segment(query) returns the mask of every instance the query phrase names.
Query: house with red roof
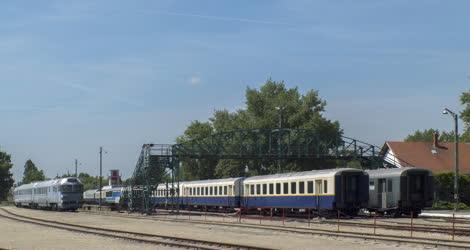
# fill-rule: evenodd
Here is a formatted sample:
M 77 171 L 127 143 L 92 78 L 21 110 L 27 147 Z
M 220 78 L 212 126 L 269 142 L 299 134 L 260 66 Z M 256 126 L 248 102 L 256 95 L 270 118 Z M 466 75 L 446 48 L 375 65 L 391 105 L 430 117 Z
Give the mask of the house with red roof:
M 385 160 L 393 164 L 398 167 L 404 167 L 411 166 L 423 168 L 431 170 L 433 173 L 452 172 L 454 171 L 454 153 L 455 143 L 451 142 L 439 142 L 437 134 L 435 134 L 432 142 L 413 142 L 391 141 L 386 141 L 381 150 L 381 154 Z M 460 173 L 470 174 L 470 143 L 459 143 L 459 169 Z

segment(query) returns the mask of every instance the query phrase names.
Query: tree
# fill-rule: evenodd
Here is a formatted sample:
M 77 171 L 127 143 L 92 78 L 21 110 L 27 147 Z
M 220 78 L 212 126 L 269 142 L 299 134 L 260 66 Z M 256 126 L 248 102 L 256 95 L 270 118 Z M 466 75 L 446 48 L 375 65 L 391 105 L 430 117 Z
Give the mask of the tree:
M 79 173 L 78 177 L 84 186 L 84 190 L 94 189 L 98 189 L 99 187 L 99 176 L 92 176 L 87 173 Z M 103 178 L 102 182 L 103 186 L 109 185 L 108 184 L 108 180 L 107 178 Z
M 45 176 L 42 170 L 39 170 L 32 161 L 30 158 L 29 160 L 27 160 L 24 166 L 24 173 L 22 183 L 25 184 L 26 184 L 37 181 L 41 181 L 45 180 Z
M 461 104 L 465 106 L 464 110 L 460 113 L 460 118 L 463 120 L 464 124 L 464 131 L 461 136 L 461 140 L 465 142 L 470 142 L 470 90 L 462 93 L 460 97 Z
M 193 121 L 183 135 L 178 138 L 177 143 L 184 143 L 194 139 L 208 137 L 216 133 L 244 129 L 269 129 L 281 127 L 286 128 L 308 129 L 316 131 L 320 141 L 327 141 L 337 145 L 341 143 L 342 131 L 338 122 L 326 119 L 323 115 L 327 103 L 319 97 L 318 91 L 310 90 L 303 95 L 299 92 L 298 88 L 286 88 L 283 81 L 277 82 L 269 79 L 258 89 L 247 87 L 246 92 L 246 107 L 233 112 L 226 110 L 216 110 L 208 122 Z M 183 178 L 187 180 L 196 179 L 203 179 L 217 177 L 230 177 L 271 173 L 277 172 L 277 160 L 234 160 L 230 159 L 218 160 L 207 160 L 183 159 Z M 281 161 L 282 169 L 287 170 L 308 170 L 324 166 L 324 162 L 308 160 L 310 161 Z M 250 138 L 232 138 L 232 145 L 227 145 L 226 150 L 230 150 L 230 147 L 236 147 Z
M 414 134 L 408 135 L 405 139 L 405 141 L 410 142 L 432 142 L 433 140 L 434 135 L 436 132 L 439 136 L 439 141 L 444 142 L 450 142 L 454 141 L 455 136 L 455 132 L 445 132 L 444 130 L 441 134 L 438 129 L 434 129 L 430 128 L 432 129 L 426 129 L 422 131 L 418 130 L 413 133 Z
M 13 164 L 11 164 L 11 156 L 5 152 L 1 151 L 0 152 L 0 200 L 5 200 L 7 197 L 10 190 L 13 185 L 14 181 L 12 177 L 12 175 L 10 171 L 13 166 Z
M 463 132 L 459 136 L 459 142 L 470 142 L 470 90 L 466 92 L 463 92 L 460 97 L 460 101 L 463 106 L 464 104 L 464 110 L 460 114 L 460 118 L 463 122 Z M 418 130 L 411 134 L 406 137 L 404 141 L 414 141 L 433 142 L 433 133 L 439 133 L 438 129 L 434 129 L 426 129 L 422 131 Z M 442 131 L 439 137 L 439 141 L 446 142 L 455 142 L 455 131 L 445 132 L 447 131 Z

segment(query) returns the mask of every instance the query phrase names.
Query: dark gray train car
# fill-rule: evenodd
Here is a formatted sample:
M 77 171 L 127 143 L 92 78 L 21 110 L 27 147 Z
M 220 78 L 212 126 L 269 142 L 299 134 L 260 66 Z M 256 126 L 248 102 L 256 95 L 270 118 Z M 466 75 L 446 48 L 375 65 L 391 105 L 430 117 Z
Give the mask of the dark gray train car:
M 386 214 L 396 217 L 413 212 L 413 216 L 418 216 L 423 208 L 432 206 L 434 193 L 434 178 L 431 171 L 425 169 L 410 167 L 404 168 L 382 169 L 366 171 L 369 175 L 369 197 L 368 210 L 371 212 L 376 212 L 380 214 Z

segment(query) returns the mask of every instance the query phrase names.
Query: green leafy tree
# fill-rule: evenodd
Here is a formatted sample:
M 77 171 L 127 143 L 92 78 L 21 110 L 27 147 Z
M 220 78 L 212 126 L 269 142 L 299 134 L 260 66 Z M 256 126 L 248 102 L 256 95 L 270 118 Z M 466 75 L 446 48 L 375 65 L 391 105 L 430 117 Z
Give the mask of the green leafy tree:
M 297 88 L 286 88 L 283 81 L 278 82 L 268 79 L 260 89 L 246 88 L 246 107 L 233 112 L 226 110 L 216 110 L 208 122 L 193 121 L 182 136 L 178 138 L 177 143 L 186 143 L 194 139 L 208 137 L 216 133 L 244 129 L 270 129 L 279 127 L 308 129 L 316 131 L 320 141 L 327 141 L 334 145 L 341 143 L 342 131 L 338 122 L 326 119 L 323 115 L 327 103 L 320 98 L 317 91 L 311 90 L 302 95 Z M 207 160 L 183 159 L 183 178 L 188 180 L 195 179 L 203 179 L 217 177 L 230 177 L 278 172 L 278 162 L 271 160 L 234 160 L 230 159 L 218 160 Z M 308 170 L 329 165 L 324 162 L 308 160 L 310 161 L 281 161 L 283 171 L 294 170 Z M 250 138 L 244 137 L 242 138 L 231 138 L 231 144 L 226 144 L 226 150 L 234 149 L 243 143 L 250 143 Z
M 94 189 L 98 189 L 99 187 L 99 176 L 92 176 L 87 173 L 79 173 L 78 177 L 84 186 L 84 190 Z M 109 185 L 108 184 L 108 180 L 107 178 L 103 178 L 102 182 L 103 186 Z M 64 176 L 67 177 L 69 176 Z
M 186 180 L 203 179 L 207 179 L 214 178 L 216 161 L 212 160 L 200 159 L 182 159 L 182 172 L 181 177 Z M 203 137 L 209 137 L 213 132 L 213 127 L 209 122 L 205 122 L 193 121 L 185 131 L 183 135 L 177 138 L 177 143 L 181 143 L 196 139 Z
M 461 141 L 468 142 L 470 142 L 470 89 L 469 91 L 462 93 L 460 97 L 461 104 L 464 105 L 464 109 L 460 114 L 460 118 L 463 120 L 464 124 L 464 131 L 461 136 Z
M 43 181 L 45 180 L 45 176 L 42 170 L 38 169 L 32 161 L 30 158 L 29 160 L 27 160 L 24 166 L 24 173 L 22 183 L 25 184 L 26 184 L 37 181 Z
M 459 142 L 470 142 L 470 91 L 462 93 L 460 97 L 460 103 L 464 106 L 464 110 L 460 114 L 460 118 L 463 122 L 463 132 L 459 136 Z M 433 133 L 439 133 L 438 129 L 434 129 L 426 129 L 422 131 L 420 130 L 415 131 L 413 134 L 408 135 L 405 139 L 405 141 L 414 142 L 420 141 L 425 142 L 433 142 Z M 455 132 L 453 131 L 448 132 L 442 131 L 439 136 L 439 141 L 446 142 L 455 142 Z
M 11 156 L 5 152 L 1 151 L 0 152 L 0 200 L 5 200 L 7 197 L 12 186 L 14 182 L 12 175 L 10 171 L 13 166 L 11 163 Z
M 433 141 L 434 133 L 437 133 L 439 136 L 439 141 L 444 142 L 450 142 L 454 141 L 455 136 L 455 132 L 447 132 L 443 131 L 441 134 L 438 129 L 434 129 L 430 128 L 432 129 L 426 129 L 422 131 L 420 130 L 415 131 L 413 134 L 408 135 L 405 139 L 405 141 L 410 142 L 431 142 Z

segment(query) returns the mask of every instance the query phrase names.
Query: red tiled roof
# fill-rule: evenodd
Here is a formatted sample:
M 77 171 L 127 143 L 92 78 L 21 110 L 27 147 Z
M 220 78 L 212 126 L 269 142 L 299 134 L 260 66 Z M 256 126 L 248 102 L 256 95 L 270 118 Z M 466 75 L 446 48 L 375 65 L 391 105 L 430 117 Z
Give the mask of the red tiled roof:
M 390 148 L 397 158 L 405 163 L 402 165 L 407 165 L 406 163 L 410 164 L 414 166 L 429 169 L 435 173 L 446 172 L 450 172 L 454 170 L 454 148 L 455 143 L 451 143 L 439 142 L 438 147 L 434 147 L 432 142 L 402 142 L 390 141 L 385 143 L 384 147 L 381 152 L 384 154 Z M 461 173 L 470 173 L 470 143 L 459 143 L 459 169 Z M 435 154 L 431 151 L 435 149 Z

